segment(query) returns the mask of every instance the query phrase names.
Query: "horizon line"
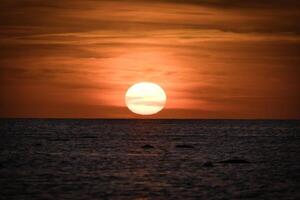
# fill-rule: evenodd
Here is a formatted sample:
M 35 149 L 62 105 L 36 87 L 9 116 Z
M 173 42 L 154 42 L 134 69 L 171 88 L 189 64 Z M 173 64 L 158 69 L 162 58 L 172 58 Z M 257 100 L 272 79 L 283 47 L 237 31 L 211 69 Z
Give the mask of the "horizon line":
M 269 121 L 274 120 L 280 121 L 278 120 L 285 121 L 300 121 L 300 118 L 137 118 L 131 117 L 133 118 L 108 118 L 94 117 L 96 118 L 90 117 L 0 117 L 0 120 L 7 120 L 5 119 L 11 120 L 15 119 L 16 120 L 61 120 L 271 120 Z

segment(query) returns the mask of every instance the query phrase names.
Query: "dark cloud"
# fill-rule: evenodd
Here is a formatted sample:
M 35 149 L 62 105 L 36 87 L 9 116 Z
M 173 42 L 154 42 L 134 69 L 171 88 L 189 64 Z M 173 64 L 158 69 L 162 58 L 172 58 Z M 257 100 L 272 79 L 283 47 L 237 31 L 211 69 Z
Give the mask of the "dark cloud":
M 273 33 L 280 32 L 300 34 L 300 27 L 298 21 L 300 8 L 299 1 L 238 1 L 234 0 L 224 1 L 167 1 L 112 1 L 116 3 L 114 5 L 111 1 L 71 1 L 65 0 L 57 2 L 49 1 L 27 1 L 4 1 L 0 10 L 0 24 L 3 28 L 1 34 L 8 35 L 19 34 L 17 35 L 36 34 L 74 32 L 81 32 L 99 30 L 113 30 L 122 31 L 134 30 L 138 31 L 145 30 L 186 29 L 197 29 L 201 30 L 208 29 L 242 33 L 250 32 Z M 167 5 L 187 4 L 191 3 L 196 6 L 192 11 L 184 8 L 185 12 L 178 13 L 179 9 L 175 11 L 165 5 L 165 9 L 160 10 L 156 8 L 156 4 L 163 2 L 168 3 Z M 202 6 L 207 6 L 221 9 L 204 12 L 195 10 Z M 145 9 L 154 9 L 151 13 L 144 12 L 145 17 L 137 17 Z M 120 9 L 117 3 L 121 3 L 121 6 L 126 6 L 131 9 Z M 169 20 L 169 18 L 176 15 L 183 17 Z M 83 17 L 78 13 L 83 11 L 87 13 Z M 239 11 L 243 8 L 252 9 L 249 11 Z M 218 17 L 218 12 L 221 12 L 225 17 Z M 104 9 L 109 6 L 111 13 Z M 226 8 L 231 8 L 231 11 L 227 11 Z M 191 20 L 184 19 L 190 16 Z M 206 16 L 211 16 L 208 20 Z M 227 19 L 231 15 L 233 16 Z
M 30 44 L 30 42 L 27 44 L 14 44 L 14 43 L 2 45 L 0 51 L 0 58 L 4 59 L 11 58 L 34 57 L 38 57 L 42 58 L 52 56 L 50 57 L 63 58 L 61 57 L 68 58 L 110 58 L 118 55 L 118 52 L 113 52 L 109 50 L 98 52 L 94 50 L 88 45 L 65 44 L 47 44 L 43 42 L 45 44 Z M 110 44 L 105 44 L 108 45 Z

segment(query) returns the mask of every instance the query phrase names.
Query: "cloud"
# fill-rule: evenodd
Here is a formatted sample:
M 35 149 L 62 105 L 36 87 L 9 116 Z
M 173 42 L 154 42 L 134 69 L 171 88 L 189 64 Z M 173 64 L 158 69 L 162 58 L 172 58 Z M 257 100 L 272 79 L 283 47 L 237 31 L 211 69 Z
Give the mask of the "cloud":
M 205 116 L 202 112 L 210 116 L 237 116 L 239 110 L 243 116 L 252 116 L 250 111 L 259 107 L 259 115 L 288 116 L 289 111 L 293 117 L 295 110 L 299 110 L 296 101 L 300 102 L 299 92 L 300 60 L 298 54 L 300 48 L 299 1 L 267 0 L 258 1 L 218 0 L 165 0 L 151 1 L 147 0 L 105 1 L 90 0 L 86 1 L 74 0 L 51 1 L 21 0 L 3 0 L 0 9 L 0 88 L 7 100 L 2 103 L 9 107 L 9 99 L 14 99 L 14 105 L 22 104 L 21 99 L 27 102 L 42 102 L 41 110 L 53 101 L 61 108 L 67 103 L 77 105 L 81 102 L 85 105 L 94 105 L 124 107 L 124 93 L 129 86 L 140 81 L 151 81 L 159 83 L 166 90 L 168 97 L 167 108 L 177 116 L 190 116 L 187 110 L 196 109 L 192 117 Z M 111 116 L 123 116 L 121 112 L 102 108 Z M 291 106 L 285 106 L 282 112 L 279 108 L 282 104 Z M 62 114 L 57 107 L 53 113 Z M 40 101 L 37 96 L 46 96 Z M 84 107 L 92 114 L 91 108 Z M 157 101 L 149 104 L 157 105 Z M 263 109 L 268 106 L 269 110 Z
M 144 106 L 159 107 L 163 107 L 165 105 L 165 101 L 163 100 L 153 100 L 147 99 L 147 97 L 130 96 L 126 96 L 126 101 L 130 103 L 129 104 L 137 106 Z
M 216 7 L 221 8 L 245 8 L 249 9 L 266 8 L 278 8 L 291 7 L 298 6 L 300 5 L 299 1 L 295 0 L 257 0 L 249 1 L 229 0 L 161 0 L 161 2 L 168 2 L 184 4 L 194 4 L 204 6 Z

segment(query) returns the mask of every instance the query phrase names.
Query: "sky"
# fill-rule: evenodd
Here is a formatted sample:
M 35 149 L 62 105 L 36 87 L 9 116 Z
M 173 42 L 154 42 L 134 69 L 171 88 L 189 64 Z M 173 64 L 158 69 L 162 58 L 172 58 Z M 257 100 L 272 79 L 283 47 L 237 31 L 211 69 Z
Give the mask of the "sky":
M 125 93 L 130 86 L 138 82 L 147 81 L 157 83 L 165 90 L 168 99 L 164 110 L 150 117 L 155 118 L 251 118 L 300 119 L 300 0 L 255 0 L 251 1 L 229 0 L 64 0 L 57 1 L 47 0 L 42 1 L 32 0 L 1 0 L 0 15 L 0 117 L 57 118 L 140 118 L 141 116 L 131 113 L 125 105 Z

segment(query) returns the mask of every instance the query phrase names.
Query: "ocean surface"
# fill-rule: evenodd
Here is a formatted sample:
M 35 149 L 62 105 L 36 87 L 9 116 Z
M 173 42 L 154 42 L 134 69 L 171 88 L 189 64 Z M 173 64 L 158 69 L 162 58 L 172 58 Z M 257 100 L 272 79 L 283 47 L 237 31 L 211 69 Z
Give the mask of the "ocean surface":
M 73 200 L 124 199 L 225 199 L 300 199 L 300 121 L 252 120 L 80 120 L 72 120 L 0 119 L 0 199 L 33 199 L 69 199 Z

